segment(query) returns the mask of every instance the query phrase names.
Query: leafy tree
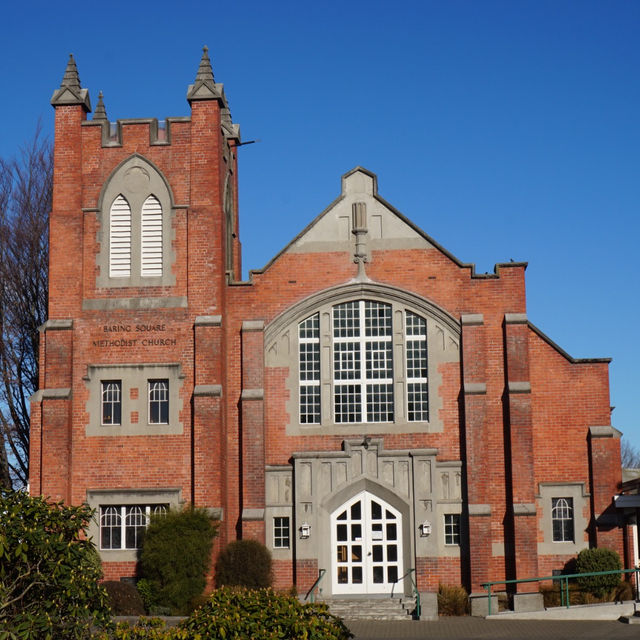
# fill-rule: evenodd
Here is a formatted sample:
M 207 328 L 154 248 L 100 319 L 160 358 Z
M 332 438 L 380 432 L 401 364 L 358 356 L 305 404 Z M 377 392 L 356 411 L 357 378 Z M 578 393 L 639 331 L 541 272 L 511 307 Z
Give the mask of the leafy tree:
M 43 498 L 30 496 L 23 492 L 0 490 L 0 638 L 56 640 L 62 638 L 71 640 L 91 638 L 91 625 L 104 626 L 109 624 L 110 618 L 106 592 L 98 583 L 101 571 L 93 543 L 85 538 L 85 530 L 93 514 L 87 506 L 71 507 L 61 504 L 48 504 Z
M 210 567 L 212 543 L 218 529 L 204 510 L 187 508 L 182 511 L 171 511 L 165 515 L 154 516 L 146 531 L 140 556 L 142 573 L 146 582 L 146 601 L 152 593 L 153 605 L 170 608 L 172 612 L 177 614 L 188 613 L 192 602 L 201 595 L 206 585 L 206 576 Z
M 38 358 L 39 338 L 38 327 L 46 320 L 48 280 L 48 217 L 51 206 L 53 163 L 51 145 L 36 132 L 32 143 L 23 149 L 18 159 L 7 161 L 0 159 L 0 487 L 26 486 L 28 479 L 28 466 L 30 419 L 28 398 L 38 387 Z
M 215 567 L 216 586 L 238 586 L 250 588 L 265 588 L 272 585 L 272 559 L 269 550 L 258 541 L 249 539 L 234 541 L 228 544 L 218 557 Z

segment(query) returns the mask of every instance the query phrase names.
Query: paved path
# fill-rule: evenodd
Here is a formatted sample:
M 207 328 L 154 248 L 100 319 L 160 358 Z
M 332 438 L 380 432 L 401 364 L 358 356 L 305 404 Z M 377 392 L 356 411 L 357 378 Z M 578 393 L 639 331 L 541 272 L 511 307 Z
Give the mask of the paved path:
M 621 640 L 628 638 L 640 639 L 640 625 L 631 625 L 616 621 L 604 621 L 582 620 L 578 621 L 538 620 L 489 620 L 468 616 L 470 617 L 442 618 L 437 621 L 379 621 L 345 620 L 347 625 L 355 635 L 356 640 L 395 640 L 414 639 L 437 640 L 477 640 L 481 639 L 494 640 L 604 640 L 610 639 Z

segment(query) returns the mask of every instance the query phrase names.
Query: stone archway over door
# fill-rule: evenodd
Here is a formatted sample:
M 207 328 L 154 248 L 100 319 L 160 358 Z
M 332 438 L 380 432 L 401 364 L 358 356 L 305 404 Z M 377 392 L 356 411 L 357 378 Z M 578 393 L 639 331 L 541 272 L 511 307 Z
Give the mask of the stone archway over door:
M 331 554 L 332 590 L 334 594 L 363 594 L 390 593 L 396 580 L 403 575 L 402 532 L 402 515 L 385 501 L 366 491 L 362 491 L 339 507 L 331 515 Z

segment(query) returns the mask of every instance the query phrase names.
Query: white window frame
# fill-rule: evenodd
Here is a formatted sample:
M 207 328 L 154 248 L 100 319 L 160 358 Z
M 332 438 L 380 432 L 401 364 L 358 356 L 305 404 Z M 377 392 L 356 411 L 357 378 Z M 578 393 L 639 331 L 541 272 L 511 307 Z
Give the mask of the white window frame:
M 452 514 L 444 514 L 444 542 L 445 546 L 460 546 L 461 530 L 461 515 L 457 513 Z
M 403 307 L 401 317 L 395 304 L 374 299 L 364 298 L 337 303 L 330 307 L 331 325 L 328 336 L 322 337 L 320 329 L 320 312 L 310 314 L 297 324 L 298 342 L 298 415 L 301 426 L 323 424 L 322 405 L 322 380 L 329 374 L 331 387 L 331 411 L 335 425 L 395 423 L 396 419 L 396 407 L 400 401 L 398 380 L 401 376 L 406 384 L 400 385 L 404 392 L 405 421 L 409 423 L 429 422 L 429 401 L 427 317 Z M 403 337 L 404 362 L 394 362 L 396 357 L 394 341 L 400 332 Z M 330 353 L 330 372 L 321 372 L 323 348 Z M 385 328 L 376 330 L 376 310 L 384 309 L 388 316 L 381 321 Z M 371 320 L 369 333 L 375 335 L 367 335 L 367 311 Z M 402 327 L 396 326 L 402 318 Z
M 103 380 L 101 383 L 101 426 L 120 426 L 122 423 L 122 412 L 123 408 L 122 397 L 122 380 Z M 109 405 L 111 408 L 111 420 L 105 420 L 105 410 Z M 116 420 L 116 406 L 118 409 L 119 419 Z
M 321 417 L 320 379 L 320 344 L 319 313 L 315 313 L 303 320 L 298 326 L 299 347 L 298 352 L 299 376 L 299 419 L 301 424 L 319 424 Z
M 428 362 L 427 333 L 427 323 L 426 318 L 406 309 L 404 314 L 405 324 L 405 340 L 407 389 L 406 396 L 407 418 L 408 422 L 429 421 Z
M 161 504 L 145 505 L 133 504 L 131 505 L 100 505 L 99 530 L 100 551 L 135 550 L 141 548 L 142 534 L 149 524 L 151 515 L 163 515 L 167 513 L 168 504 Z M 107 528 L 110 532 L 111 541 L 115 533 L 119 534 L 120 546 L 111 545 L 103 546 L 103 533 Z M 132 530 L 134 544 L 129 546 L 128 541 L 132 538 L 127 536 L 128 530 Z
M 169 397 L 170 399 L 169 386 L 169 380 L 165 378 L 160 379 L 149 379 L 147 383 L 148 407 L 148 424 L 152 425 L 163 424 L 169 424 L 170 414 Z M 157 419 L 154 419 L 154 412 L 153 405 L 157 405 Z M 166 419 L 163 419 L 163 415 L 166 411 Z
M 575 525 L 573 497 L 552 497 L 551 502 L 551 515 L 552 541 L 555 543 L 573 543 L 575 540 Z M 570 523 L 571 531 L 571 535 L 567 537 L 566 523 Z M 559 531 L 560 535 L 556 538 L 556 522 L 561 526 Z
M 273 545 L 274 549 L 290 549 L 290 535 L 291 537 L 290 518 L 287 516 L 275 516 L 273 519 Z
M 333 369 L 333 388 L 334 418 L 337 423 L 381 423 L 393 422 L 394 416 L 393 335 L 393 317 L 391 304 L 372 300 L 358 300 L 337 304 L 332 307 Z

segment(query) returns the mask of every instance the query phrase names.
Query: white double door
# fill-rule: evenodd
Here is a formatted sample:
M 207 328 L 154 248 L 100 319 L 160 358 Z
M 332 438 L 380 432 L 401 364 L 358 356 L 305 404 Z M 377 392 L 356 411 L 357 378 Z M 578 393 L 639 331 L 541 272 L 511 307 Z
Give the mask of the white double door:
M 364 490 L 331 513 L 331 535 L 333 594 L 355 594 L 390 593 L 394 584 L 403 575 L 402 552 L 402 521 L 401 514 L 389 504 Z

